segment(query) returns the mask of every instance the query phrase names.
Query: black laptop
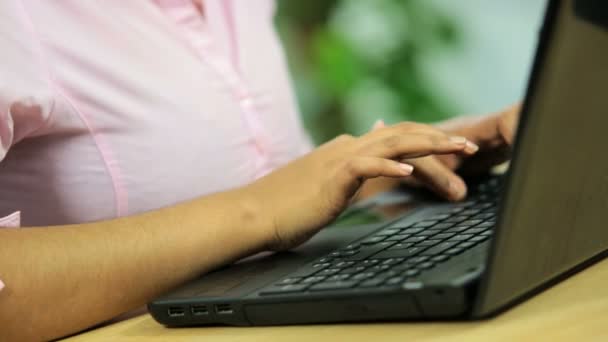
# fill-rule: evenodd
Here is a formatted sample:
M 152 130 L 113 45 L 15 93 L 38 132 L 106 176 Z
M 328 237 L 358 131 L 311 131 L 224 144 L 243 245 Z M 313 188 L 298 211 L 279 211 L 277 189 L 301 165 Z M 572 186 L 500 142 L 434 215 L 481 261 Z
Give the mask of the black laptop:
M 293 251 L 251 258 L 205 275 L 150 303 L 149 311 L 158 322 L 170 326 L 184 326 L 218 324 L 239 325 L 267 325 L 399 320 L 466 320 L 491 316 L 537 293 L 605 256 L 608 249 L 608 2 L 604 0 L 549 1 L 526 97 L 510 168 L 503 176 L 490 176 L 472 181 L 470 198 L 460 203 L 428 202 L 414 211 L 382 223 L 330 227 Z

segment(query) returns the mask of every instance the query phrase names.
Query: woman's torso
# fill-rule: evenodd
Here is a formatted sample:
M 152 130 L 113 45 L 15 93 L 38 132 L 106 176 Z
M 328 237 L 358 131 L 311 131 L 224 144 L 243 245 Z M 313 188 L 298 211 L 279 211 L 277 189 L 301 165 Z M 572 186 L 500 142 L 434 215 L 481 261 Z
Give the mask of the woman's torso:
M 30 96 L 26 91 L 18 92 L 8 101 L 16 117 L 14 131 L 27 129 L 29 111 L 42 111 L 42 123 L 21 140 L 13 144 L 0 165 L 0 217 L 21 209 L 23 226 L 64 224 L 106 219 L 150 210 L 248 183 L 305 152 L 310 147 L 298 118 L 280 46 L 272 25 L 273 1 L 229 0 L 204 1 L 204 17 L 191 1 L 17 1 L 9 0 L 4 6 L 20 31 L 10 33 L 26 45 L 24 56 L 0 57 L 1 62 L 18 69 L 25 63 L 36 63 L 36 68 L 27 67 L 27 78 L 37 71 L 30 83 L 41 89 Z M 11 25 L 0 25 L 4 31 Z

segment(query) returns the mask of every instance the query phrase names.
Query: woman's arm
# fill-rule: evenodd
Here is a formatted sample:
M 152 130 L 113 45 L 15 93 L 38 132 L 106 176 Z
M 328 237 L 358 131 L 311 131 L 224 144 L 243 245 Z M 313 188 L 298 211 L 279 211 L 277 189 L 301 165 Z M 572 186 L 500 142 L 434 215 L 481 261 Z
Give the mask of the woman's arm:
M 185 281 L 218 266 L 264 249 L 272 239 L 270 218 L 265 216 L 255 199 L 250 196 L 248 188 L 220 193 L 187 203 L 133 217 L 80 225 L 44 228 L 0 229 L 0 276 L 7 286 L 0 292 L 0 341 L 48 340 L 81 330 L 143 305 L 152 298 Z
M 416 157 L 431 154 L 472 153 L 465 138 L 450 136 L 430 126 L 405 123 L 380 129 L 360 137 L 342 136 L 320 147 L 316 150 L 245 187 L 221 193 L 153 212 L 109 221 L 71 226 L 0 230 L 0 277 L 7 285 L 0 293 L 0 340 L 36 340 L 57 338 L 89 327 L 144 304 L 172 287 L 220 265 L 266 249 L 287 249 L 303 242 L 336 217 L 346 207 L 365 179 L 380 177 L 406 177 L 412 173 L 412 167 L 393 160 L 403 157 Z

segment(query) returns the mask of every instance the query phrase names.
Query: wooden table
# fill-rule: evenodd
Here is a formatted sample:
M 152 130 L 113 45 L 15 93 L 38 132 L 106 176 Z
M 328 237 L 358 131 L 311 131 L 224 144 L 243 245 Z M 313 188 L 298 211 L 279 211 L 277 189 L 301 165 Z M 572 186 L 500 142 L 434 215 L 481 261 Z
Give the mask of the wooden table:
M 145 315 L 87 332 L 64 340 L 69 342 L 82 341 L 211 341 L 215 342 L 228 341 L 232 342 L 247 341 L 305 341 L 309 342 L 330 341 L 397 341 L 401 342 L 412 341 L 589 341 L 608 341 L 608 258 L 491 320 L 475 322 L 451 323 L 382 323 L 360 324 L 335 324 L 307 326 L 261 327 L 213 327 L 168 329 L 158 324 L 149 315 Z

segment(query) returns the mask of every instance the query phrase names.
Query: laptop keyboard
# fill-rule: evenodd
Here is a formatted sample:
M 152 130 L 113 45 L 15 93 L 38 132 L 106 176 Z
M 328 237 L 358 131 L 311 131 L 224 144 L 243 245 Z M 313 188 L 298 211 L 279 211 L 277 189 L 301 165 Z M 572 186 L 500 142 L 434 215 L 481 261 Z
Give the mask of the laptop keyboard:
M 409 279 L 417 277 L 421 274 L 491 238 L 496 220 L 496 200 L 501 187 L 501 178 L 495 177 L 479 185 L 473 190 L 469 200 L 451 205 L 441 212 L 413 223 L 403 224 L 410 219 L 405 218 L 392 222 L 382 229 L 364 238 L 315 260 L 260 291 L 260 295 L 273 295 L 334 290 L 398 286 Z

